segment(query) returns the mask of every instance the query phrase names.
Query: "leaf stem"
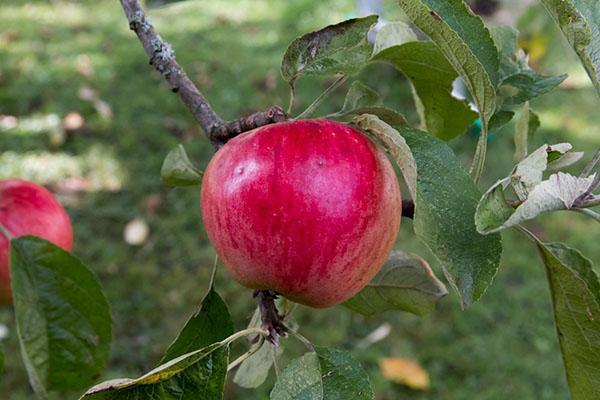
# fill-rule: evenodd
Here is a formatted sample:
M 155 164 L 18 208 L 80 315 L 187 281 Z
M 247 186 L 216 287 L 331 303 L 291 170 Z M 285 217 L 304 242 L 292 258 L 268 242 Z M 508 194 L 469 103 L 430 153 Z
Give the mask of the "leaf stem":
M 250 349 L 235 360 L 229 364 L 227 370 L 228 372 L 235 368 L 247 359 L 253 355 L 260 349 L 263 344 L 265 340 L 264 336 L 260 336 L 259 341 L 250 348 Z
M 295 101 L 295 94 L 296 96 L 295 90 L 295 86 L 292 84 L 290 87 L 290 93 L 288 107 L 286 113 L 287 115 L 291 115 L 291 113 L 293 109 Z
M 6 227 L 0 223 L 0 233 L 2 233 L 10 242 L 13 238 L 14 240 L 14 236 L 10 233 Z
M 314 345 L 305 337 L 295 330 L 292 330 L 288 328 L 289 333 L 290 333 L 294 336 L 301 342 L 310 350 L 308 351 L 315 351 Z
M 527 236 L 529 238 L 533 240 L 536 244 L 541 243 L 541 240 L 530 231 L 522 225 L 521 226 L 520 224 L 515 226 L 516 229 Z
M 595 167 L 600 161 L 600 149 L 598 149 L 594 156 L 581 172 L 580 177 L 586 177 L 590 175 Z
M 266 337 L 268 333 L 265 329 L 257 327 L 255 328 L 248 328 L 237 332 L 233 334 L 227 338 L 218 343 L 222 345 L 228 345 L 232 342 L 242 337 L 252 335 L 259 335 L 262 337 Z
M 590 209 L 580 208 L 573 208 L 571 210 L 588 216 L 600 223 L 600 213 Z
M 276 379 L 278 379 L 280 374 L 280 369 L 276 353 L 274 350 L 273 352 L 271 352 L 274 370 L 275 372 Z
M 346 75 L 342 75 L 335 81 L 323 92 L 299 115 L 294 119 L 300 119 L 305 118 L 313 113 L 328 96 L 336 89 L 340 86 L 346 81 L 348 77 Z
M 483 117 L 481 118 L 482 124 L 482 129 L 478 141 L 475 153 L 471 167 L 469 172 L 473 181 L 477 184 L 481 178 L 483 171 L 485 162 L 487 147 L 488 126 L 488 122 Z
M 218 256 L 219 255 L 215 254 L 211 275 L 209 286 L 209 291 L 213 289 L 217 271 L 218 261 Z

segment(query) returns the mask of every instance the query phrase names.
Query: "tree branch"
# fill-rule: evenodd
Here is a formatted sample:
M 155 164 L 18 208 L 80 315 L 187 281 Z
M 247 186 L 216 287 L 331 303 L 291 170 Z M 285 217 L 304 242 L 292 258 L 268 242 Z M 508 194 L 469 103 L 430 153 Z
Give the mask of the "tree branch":
M 241 133 L 267 124 L 284 121 L 288 117 L 280 107 L 275 106 L 264 112 L 259 112 L 232 122 L 225 122 L 213 109 L 207 100 L 186 74 L 176 60 L 174 51 L 170 45 L 162 39 L 156 31 L 143 10 L 138 0 L 119 0 L 129 22 L 130 29 L 134 31 L 142 44 L 152 66 L 160 73 L 170 86 L 171 90 L 177 94 L 198 122 L 208 138 L 215 147 L 219 148 L 228 140 Z

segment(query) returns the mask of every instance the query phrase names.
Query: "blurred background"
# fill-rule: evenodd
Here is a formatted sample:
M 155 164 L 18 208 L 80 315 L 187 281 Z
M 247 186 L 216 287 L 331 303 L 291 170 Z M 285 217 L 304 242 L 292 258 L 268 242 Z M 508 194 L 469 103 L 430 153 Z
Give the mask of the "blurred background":
M 198 188 L 163 188 L 158 176 L 164 155 L 182 141 L 194 162 L 203 169 L 214 152 L 187 111 L 156 72 L 152 70 L 117 1 L 51 1 L 13 0 L 0 2 L 0 178 L 20 177 L 48 186 L 66 207 L 75 226 L 75 253 L 97 273 L 112 305 L 114 336 L 110 365 L 103 379 L 136 376 L 154 367 L 170 342 L 197 307 L 206 289 L 214 254 L 202 226 Z M 482 300 L 464 312 L 454 291 L 440 302 L 436 312 L 424 318 L 391 311 L 369 319 L 340 308 L 317 310 L 299 307 L 294 315 L 302 333 L 317 344 L 350 349 L 368 370 L 378 399 L 564 399 L 568 397 L 544 270 L 532 245 L 515 231 L 503 233 L 504 253 L 500 272 Z M 153 1 L 149 14 L 161 34 L 175 48 L 178 60 L 224 118 L 230 119 L 277 104 L 287 106 L 288 90 L 279 73 L 280 60 L 289 42 L 301 34 L 360 14 L 357 0 L 220 0 L 190 0 L 168 4 Z M 530 146 L 567 141 L 587 154 L 575 171 L 590 158 L 600 142 L 598 98 L 573 53 L 538 2 L 514 1 L 479 1 L 473 6 L 491 23 L 509 23 L 521 29 L 520 45 L 529 52 L 532 65 L 546 74 L 570 74 L 559 90 L 531 102 L 542 123 Z M 528 226 L 546 241 L 564 241 L 594 260 L 600 260 L 597 224 L 583 215 L 565 212 L 542 216 Z M 4 308 L 0 312 L 1 335 L 6 359 L 0 385 L 1 399 L 33 399 L 20 357 L 12 311 Z M 418 122 L 408 81 L 389 65 L 377 64 L 368 66 L 358 78 L 384 95 L 386 105 L 401 110 L 413 124 Z M 483 188 L 509 173 L 512 163 L 512 123 L 491 136 Z M 237 329 L 246 327 L 254 307 L 251 292 L 235 284 L 221 268 L 216 286 L 230 307 Z M 429 384 L 410 387 L 386 380 L 379 366 L 381 360 L 390 357 L 406 359 L 419 364 L 429 376 Z M 441 278 L 441 270 L 431 254 L 413 237 L 411 221 L 404 219 L 396 247 L 423 255 Z M 299 82 L 297 112 L 303 110 L 332 80 L 303 78 Z M 255 392 L 237 387 L 228 379 L 226 399 L 267 400 L 273 376 Z M 466 134 L 450 143 L 467 166 L 473 154 L 477 135 Z M 381 1 L 382 16 L 388 21 L 405 18 L 394 0 Z M 284 340 L 282 365 L 303 352 L 303 347 L 292 339 Z M 342 87 L 319 111 L 322 116 L 342 106 L 345 91 Z M 55 395 L 52 399 L 77 398 L 75 393 Z M 233 346 L 235 354 L 244 351 L 243 343 Z

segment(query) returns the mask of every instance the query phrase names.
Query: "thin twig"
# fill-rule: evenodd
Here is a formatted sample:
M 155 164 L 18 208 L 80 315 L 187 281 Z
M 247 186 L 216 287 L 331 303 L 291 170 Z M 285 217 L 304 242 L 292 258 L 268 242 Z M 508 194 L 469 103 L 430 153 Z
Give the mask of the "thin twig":
M 173 48 L 161 38 L 143 10 L 138 0 L 119 0 L 129 22 L 129 28 L 135 32 L 145 51 L 150 63 L 165 79 L 173 92 L 177 93 L 181 100 L 196 119 L 210 141 L 217 149 L 230 139 L 245 131 L 287 119 L 287 115 L 279 106 L 273 106 L 269 110 L 257 113 L 229 122 L 223 121 L 219 115 L 213 109 L 208 101 L 187 75 L 177 62 Z
M 150 62 L 168 83 L 172 91 L 178 94 L 182 101 L 194 116 L 209 138 L 213 130 L 222 125 L 223 121 L 210 105 L 207 100 L 189 78 L 177 62 L 172 47 L 160 37 L 147 17 L 138 0 L 120 0 L 129 23 L 130 29 L 134 31 L 142 44 Z
M 344 83 L 347 79 L 347 75 L 342 75 L 335 81 L 322 93 L 299 115 L 294 119 L 301 119 L 310 116 L 329 95 L 332 92 Z

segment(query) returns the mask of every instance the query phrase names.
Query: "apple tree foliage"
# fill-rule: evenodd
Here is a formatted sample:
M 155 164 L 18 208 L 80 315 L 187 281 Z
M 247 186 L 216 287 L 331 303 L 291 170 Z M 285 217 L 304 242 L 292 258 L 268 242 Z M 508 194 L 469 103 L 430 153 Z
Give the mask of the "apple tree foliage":
M 553 310 L 568 383 L 573 400 L 600 399 L 600 283 L 589 259 L 563 243 L 544 243 L 522 225 L 541 214 L 558 210 L 576 210 L 600 221 L 600 216 L 590 208 L 600 204 L 600 196 L 594 194 L 600 183 L 600 172 L 596 172 L 598 153 L 577 177 L 560 170 L 579 161 L 583 154 L 573 151 L 569 143 L 549 144 L 529 152 L 527 139 L 541 123 L 527 101 L 555 89 L 566 76 L 544 76 L 529 67 L 526 54 L 517 47 L 518 31 L 506 26 L 487 27 L 462 0 L 398 0 L 410 23 L 392 22 L 383 27 L 371 43 L 366 35 L 377 21 L 376 15 L 348 20 L 299 37 L 290 44 L 281 63 L 281 74 L 291 87 L 292 101 L 300 79 L 315 76 L 337 76 L 334 84 L 298 117 L 311 117 L 330 92 L 370 63 L 390 63 L 410 80 L 420 121 L 419 127 L 410 127 L 400 112 L 385 107 L 378 93 L 356 80 L 350 86 L 342 110 L 323 117 L 344 120 L 358 128 L 386 150 L 399 167 L 414 206 L 413 224 L 415 236 L 428 246 L 441 265 L 447 281 L 458 292 L 464 309 L 482 297 L 496 275 L 502 251 L 500 230 L 514 228 L 532 240 L 546 268 L 552 298 Z M 235 332 L 228 309 L 211 282 L 202 303 L 166 351 L 158 366 L 140 377 L 115 379 L 97 384 L 109 357 L 112 328 L 109 305 L 96 276 L 82 261 L 42 239 L 28 236 L 11 240 L 11 268 L 16 324 L 22 355 L 33 391 L 43 400 L 49 391 L 82 391 L 81 399 L 222 399 L 226 375 L 237 367 L 233 381 L 242 387 L 255 388 L 264 383 L 281 351 L 266 341 L 258 310 L 246 330 Z M 272 400 L 370 399 L 374 397 L 366 372 L 348 351 L 317 346 L 291 328 L 289 333 L 305 344 L 308 351 L 295 359 L 280 372 L 270 395 Z M 343 305 L 348 311 L 371 316 L 390 309 L 423 315 L 434 311 L 437 300 L 449 293 L 423 258 L 397 250 L 367 287 Z M 541 0 L 572 46 L 600 94 L 600 2 L 593 0 Z M 487 135 L 515 117 L 515 167 L 483 193 L 478 186 L 486 156 Z M 168 186 L 193 186 L 201 183 L 202 172 L 192 164 L 181 145 L 167 155 L 160 177 Z M 483 127 L 470 170 L 457 158 L 447 141 L 465 132 L 478 117 Z M 249 351 L 231 361 L 230 343 L 245 336 L 251 339 Z M 467 89 L 472 102 L 452 96 L 452 85 L 459 79 Z M 287 317 L 293 308 L 284 298 L 279 304 Z M 427 36 L 416 35 L 414 26 Z

